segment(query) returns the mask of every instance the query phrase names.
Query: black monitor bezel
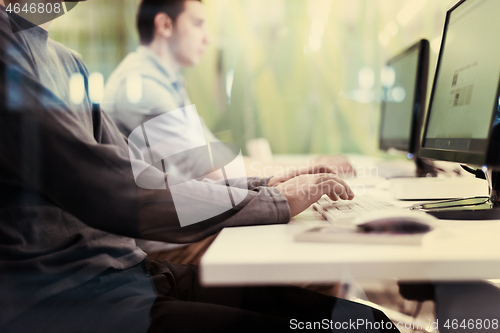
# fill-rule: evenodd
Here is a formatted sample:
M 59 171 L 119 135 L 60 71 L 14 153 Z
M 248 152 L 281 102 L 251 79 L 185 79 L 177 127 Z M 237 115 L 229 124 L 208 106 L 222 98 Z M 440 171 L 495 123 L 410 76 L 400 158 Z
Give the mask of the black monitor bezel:
M 425 110 L 427 87 L 429 67 L 429 61 L 430 45 L 428 40 L 422 39 L 417 42 L 387 61 L 386 65 L 390 66 L 395 62 L 418 49 L 418 58 L 415 89 L 413 94 L 414 98 L 412 103 L 413 107 L 411 122 L 410 135 L 408 144 L 402 144 L 398 145 L 391 141 L 384 140 L 382 133 L 384 122 L 386 103 L 385 99 L 382 101 L 381 110 L 381 117 L 379 131 L 379 149 L 386 151 L 390 149 L 398 149 L 413 154 L 418 154 L 421 143 L 422 126 L 425 118 Z
M 487 139 L 488 144 L 486 148 L 483 152 L 478 152 L 454 150 L 449 150 L 433 148 L 428 148 L 424 147 L 434 98 L 435 91 L 440 69 L 442 60 L 451 13 L 458 7 L 468 0 L 460 0 L 452 7 L 447 12 L 439 55 L 434 78 L 424 129 L 419 152 L 420 156 L 436 160 L 448 161 L 481 166 L 485 165 L 493 167 L 500 166 L 500 159 L 496 156 L 495 152 L 491 150 L 493 123 L 498 106 L 498 102 L 500 95 L 500 76 L 497 90 L 496 99 L 492 101 L 492 113 L 489 131 Z

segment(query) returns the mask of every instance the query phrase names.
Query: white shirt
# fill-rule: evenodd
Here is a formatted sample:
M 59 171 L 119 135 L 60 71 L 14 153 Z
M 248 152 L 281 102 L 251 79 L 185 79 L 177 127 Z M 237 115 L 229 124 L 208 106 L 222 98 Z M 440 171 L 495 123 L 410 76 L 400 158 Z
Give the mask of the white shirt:
M 148 137 L 151 141 L 158 142 L 167 137 L 174 147 L 169 150 L 180 152 L 198 147 L 200 142 L 215 142 L 219 141 L 206 126 L 196 112 L 178 111 L 192 104 L 185 89 L 184 79 L 180 72 L 171 73 L 163 64 L 160 59 L 153 51 L 146 47 L 140 46 L 137 51 L 129 54 L 111 75 L 105 87 L 102 109 L 111 115 L 122 132 L 127 136 L 135 129 L 148 121 Z M 188 177 L 192 174 L 202 175 L 204 166 L 194 159 L 190 159 L 174 165 L 166 163 L 166 171 L 171 174 Z M 200 122 L 202 130 L 192 130 L 200 128 Z M 156 121 L 150 122 L 154 117 Z

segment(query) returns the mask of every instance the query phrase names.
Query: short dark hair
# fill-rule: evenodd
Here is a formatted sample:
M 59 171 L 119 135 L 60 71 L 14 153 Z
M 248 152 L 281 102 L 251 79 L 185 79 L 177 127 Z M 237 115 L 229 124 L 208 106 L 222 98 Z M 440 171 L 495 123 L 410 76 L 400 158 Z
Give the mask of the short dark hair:
M 137 16 L 137 25 L 140 41 L 142 45 L 149 45 L 153 40 L 155 29 L 154 18 L 160 13 L 166 13 L 171 19 L 174 24 L 179 15 L 183 12 L 185 1 L 202 1 L 200 0 L 142 0 L 140 4 Z

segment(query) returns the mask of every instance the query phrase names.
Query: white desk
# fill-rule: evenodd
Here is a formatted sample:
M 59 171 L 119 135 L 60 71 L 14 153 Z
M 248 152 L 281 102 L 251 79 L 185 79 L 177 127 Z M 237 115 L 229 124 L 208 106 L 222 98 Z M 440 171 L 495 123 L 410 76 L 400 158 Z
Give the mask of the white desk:
M 500 221 L 439 221 L 437 228 L 425 236 L 421 246 L 405 245 L 372 245 L 294 242 L 293 238 L 295 234 L 321 222 L 313 222 L 312 212 L 307 212 L 288 225 L 279 225 L 223 229 L 201 261 L 201 274 L 202 282 L 208 285 L 253 285 L 290 283 L 343 281 L 347 278 L 362 279 L 442 280 L 465 280 L 492 279 L 500 277 Z M 399 205 L 410 205 L 406 202 Z

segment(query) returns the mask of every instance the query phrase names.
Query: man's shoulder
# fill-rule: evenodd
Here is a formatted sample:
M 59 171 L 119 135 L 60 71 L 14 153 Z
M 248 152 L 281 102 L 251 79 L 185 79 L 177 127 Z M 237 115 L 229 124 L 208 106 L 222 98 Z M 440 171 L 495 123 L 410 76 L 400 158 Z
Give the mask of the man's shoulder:
M 131 78 L 135 80 L 139 77 L 141 78 L 143 86 L 143 90 L 145 89 L 157 92 L 159 88 L 162 91 L 173 91 L 174 89 L 172 80 L 158 65 L 154 59 L 144 52 L 136 52 L 138 51 L 129 53 L 113 72 L 106 83 L 104 99 L 108 101 L 116 101 L 118 95 L 120 95 L 125 88 L 127 79 Z M 146 94 L 147 90 L 142 92 Z
M 77 66 L 79 70 L 82 74 L 87 74 L 87 69 L 82 59 L 82 55 L 76 51 L 71 49 L 60 43 L 49 38 L 47 43 L 54 51 L 59 59 L 60 59 L 62 64 L 72 64 Z
M 80 62 L 82 62 L 82 55 L 76 51 L 67 47 L 59 42 L 56 41 L 50 38 L 48 40 L 49 45 L 59 54 L 66 57 L 72 58 Z
M 164 85 L 171 85 L 172 83 L 171 78 L 154 57 L 143 50 L 140 49 L 136 51 L 129 53 L 112 74 L 110 78 L 125 80 L 129 75 L 139 76 L 143 79 L 152 80 Z

